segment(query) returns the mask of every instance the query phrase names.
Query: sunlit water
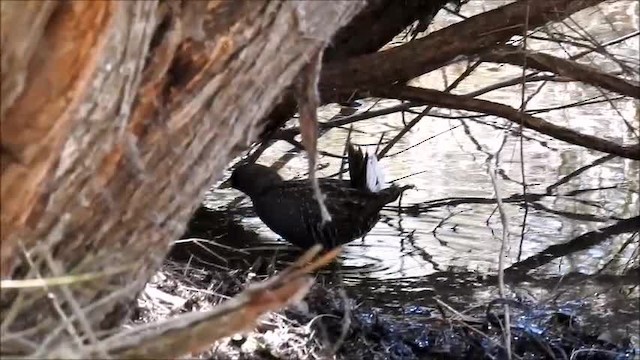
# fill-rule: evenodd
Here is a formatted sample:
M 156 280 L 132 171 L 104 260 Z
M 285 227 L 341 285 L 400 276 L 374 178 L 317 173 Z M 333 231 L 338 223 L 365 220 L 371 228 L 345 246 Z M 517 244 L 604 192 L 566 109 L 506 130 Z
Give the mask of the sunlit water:
M 401 204 L 403 211 L 397 212 L 397 202 L 383 212 L 383 218 L 363 240 L 357 240 L 345 247 L 341 260 L 343 283 L 371 305 L 398 309 L 407 304 L 427 302 L 436 295 L 462 307 L 497 297 L 496 275 L 503 229 L 487 164 L 497 164 L 499 194 L 503 199 L 523 194 L 523 180 L 531 201 L 525 204 L 520 201 L 503 204 L 507 217 L 508 239 L 505 267 L 531 257 L 553 245 L 566 243 L 581 235 L 614 225 L 618 220 L 638 216 L 640 163 L 636 161 L 615 157 L 562 142 L 529 130 L 524 130 L 524 137 L 517 136 L 518 125 L 495 117 L 472 118 L 466 113 L 444 109 L 435 109 L 393 147 L 389 156 L 381 160 L 389 180 L 404 178 L 398 183 L 415 185 L 416 189 L 405 192 Z M 638 326 L 637 289 L 624 293 L 635 281 L 627 279 L 599 281 L 597 276 L 588 278 L 581 275 L 618 274 L 638 263 L 638 227 L 638 223 L 629 231 L 608 237 L 530 269 L 528 281 L 508 282 L 514 291 L 539 300 L 547 299 L 562 291 L 565 299 L 586 301 L 592 309 L 607 304 L 631 328 Z M 552 123 L 627 145 L 637 143 L 640 112 L 638 102 L 617 99 L 617 94 L 605 93 L 612 101 L 544 112 L 536 115 Z M 584 12 L 575 17 L 596 39 L 607 41 L 638 30 L 638 3 L 621 1 L 601 8 L 605 16 L 594 11 Z M 528 102 L 527 110 L 552 108 L 591 98 L 602 100 L 602 92 L 596 88 L 571 82 L 537 83 L 526 85 L 525 98 L 542 89 Z M 256 218 L 238 209 L 250 207 L 249 200 L 237 201 L 238 192 L 230 189 L 212 191 L 207 197 L 207 206 L 237 214 L 234 218 L 243 228 L 254 231 L 259 244 L 285 244 Z M 359 144 L 377 144 L 382 134 L 387 142 L 404 126 L 400 112 L 354 124 L 353 141 Z M 507 65 L 483 64 L 453 92 L 459 94 L 472 92 L 494 83 L 521 75 L 521 69 Z M 465 70 L 468 64 L 465 60 L 414 80 L 412 85 L 442 89 Z M 319 149 L 335 154 L 342 154 L 348 128 L 337 128 L 327 132 L 319 141 Z M 522 100 L 519 85 L 485 94 L 481 98 L 519 108 Z M 306 157 L 294 156 L 280 172 L 286 178 L 306 176 Z M 612 53 L 624 55 L 638 64 L 638 36 L 609 48 Z M 269 165 L 294 148 L 288 144 L 278 141 L 260 157 L 259 162 Z M 585 50 L 568 45 L 562 49 L 550 42 L 529 40 L 527 47 L 562 55 L 564 51 L 573 54 Z M 324 156 L 320 160 L 320 176 L 329 176 L 339 170 L 339 160 Z M 398 101 L 369 99 L 363 102 L 359 112 L 397 105 Z M 617 67 L 603 56 L 589 55 L 580 60 L 607 70 Z M 439 205 L 411 213 L 408 208 L 450 198 L 460 199 L 457 205 Z M 330 105 L 320 110 L 321 121 L 328 121 L 340 111 L 340 106 Z M 457 20 L 454 15 L 440 14 L 435 29 Z M 466 15 L 479 11 L 473 1 Z M 406 113 L 404 121 L 409 121 L 416 115 Z M 561 276 L 583 274 L 563 281 Z M 575 176 L 569 175 L 582 168 Z

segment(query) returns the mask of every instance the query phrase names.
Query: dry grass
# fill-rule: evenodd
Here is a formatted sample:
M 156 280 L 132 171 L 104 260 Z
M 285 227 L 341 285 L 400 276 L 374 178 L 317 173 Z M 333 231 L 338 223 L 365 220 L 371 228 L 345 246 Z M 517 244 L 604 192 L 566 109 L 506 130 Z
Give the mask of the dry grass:
M 285 269 L 270 277 L 261 279 L 245 274 L 230 272 L 209 273 L 179 263 L 167 262 L 146 287 L 138 300 L 136 319 L 113 333 L 99 334 L 95 332 L 84 309 L 75 301 L 71 292 L 66 288 L 68 282 L 50 281 L 39 278 L 41 289 L 51 294 L 52 303 L 60 316 L 60 324 L 52 324 L 59 329 L 54 331 L 40 345 L 30 341 L 28 333 L 9 333 L 10 322 L 24 307 L 28 291 L 33 291 L 34 287 L 17 286 L 11 282 L 11 290 L 18 291 L 14 307 L 3 314 L 2 339 L 4 356 L 10 355 L 17 358 L 174 358 L 190 354 L 207 353 L 216 350 L 210 346 L 215 341 L 254 328 L 257 320 L 267 313 L 280 310 L 293 303 L 297 303 L 306 295 L 313 283 L 310 273 L 332 261 L 341 252 L 339 248 L 320 255 L 320 246 L 310 250 Z M 57 278 L 65 278 L 55 263 L 50 264 Z M 84 277 L 80 277 L 80 282 L 87 281 Z M 225 278 L 213 279 L 217 275 Z M 8 353 L 4 345 L 11 349 Z
M 242 290 L 247 283 L 268 279 L 268 275 L 257 275 L 249 269 L 209 271 L 192 266 L 188 263 L 169 261 L 165 262 L 162 268 L 151 280 L 138 300 L 135 317 L 129 326 L 152 323 L 184 313 L 196 311 L 208 311 L 223 303 Z M 270 312 L 261 317 L 255 325 L 233 336 L 220 340 L 204 351 L 197 354 L 192 354 L 193 358 L 206 359 L 210 358 L 221 359 L 302 359 L 327 358 L 319 341 L 313 337 L 313 331 L 310 325 L 314 316 L 308 313 L 305 302 L 301 301 L 294 304 L 293 311 L 300 318 L 312 318 L 307 324 L 301 324 L 282 313 Z

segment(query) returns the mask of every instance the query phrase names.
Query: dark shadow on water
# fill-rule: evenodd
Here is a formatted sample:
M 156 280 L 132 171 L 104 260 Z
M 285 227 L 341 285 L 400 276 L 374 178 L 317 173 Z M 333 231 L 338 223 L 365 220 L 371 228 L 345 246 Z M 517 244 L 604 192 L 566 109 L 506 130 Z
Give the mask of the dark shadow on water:
M 565 243 L 553 245 L 541 252 L 522 261 L 513 264 L 505 270 L 509 273 L 519 273 L 528 271 L 548 263 L 555 259 L 575 253 L 592 247 L 601 243 L 614 235 L 637 232 L 640 230 L 640 215 L 632 218 L 621 220 L 610 226 L 591 231 L 577 237 Z
M 209 267 L 220 269 L 235 269 L 253 267 L 252 271 L 258 273 L 271 273 L 275 264 L 271 263 L 275 259 L 293 262 L 302 252 L 294 247 L 281 242 L 273 243 L 268 243 L 253 231 L 247 229 L 238 222 L 237 217 L 248 215 L 242 212 L 218 211 L 202 206 L 196 210 L 189 223 L 185 232 L 173 246 L 168 257 L 175 261 L 187 262 L 194 266 Z

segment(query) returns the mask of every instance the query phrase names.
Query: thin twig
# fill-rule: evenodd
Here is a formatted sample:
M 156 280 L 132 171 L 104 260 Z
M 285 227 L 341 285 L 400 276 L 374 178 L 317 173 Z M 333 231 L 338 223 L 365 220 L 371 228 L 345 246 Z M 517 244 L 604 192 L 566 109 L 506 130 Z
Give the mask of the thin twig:
M 73 314 L 81 327 L 85 335 L 89 340 L 90 344 L 95 347 L 97 353 L 101 358 L 110 359 L 111 357 L 99 341 L 86 315 L 82 310 L 80 304 L 77 302 L 68 286 L 69 285 L 61 285 L 60 289 Z M 57 263 L 49 251 L 45 256 L 46 263 L 51 271 L 55 276 L 62 276 L 64 271 L 61 265 Z
M 522 47 L 523 51 L 523 60 L 522 77 L 523 81 L 521 85 L 521 102 L 520 111 L 522 114 L 525 110 L 529 100 L 533 98 L 534 94 L 528 99 L 525 98 L 526 94 L 526 88 L 525 79 L 527 64 L 527 58 L 526 54 L 527 48 L 528 22 L 528 16 L 529 8 L 527 5 L 527 16 L 526 16 Z M 521 175 L 523 197 L 527 197 L 527 190 L 524 160 L 524 140 L 522 135 L 524 131 L 523 119 L 521 119 L 519 126 L 519 134 L 520 132 L 519 143 L 520 169 Z M 521 228 L 520 240 L 518 252 L 518 262 L 520 258 L 524 242 L 524 236 L 526 229 L 526 222 L 529 210 L 528 203 L 524 201 L 524 213 Z M 541 86 L 539 86 L 536 93 L 540 90 L 546 82 L 543 82 Z M 496 197 L 498 197 L 498 193 L 496 190 Z M 500 200 L 497 205 L 500 206 Z M 494 184 L 494 190 L 496 187 Z
M 77 331 L 74 327 L 71 321 L 64 311 L 61 304 L 58 300 L 57 296 L 51 290 L 46 284 L 43 288 L 48 294 L 48 298 L 50 299 L 53 306 L 56 312 L 60 317 L 62 322 L 65 326 L 65 328 L 69 334 L 71 338 L 75 343 L 75 345 L 79 348 L 83 345 L 79 335 Z M 42 277 L 39 271 L 35 268 L 35 264 L 31 256 L 21 243 L 20 245 L 25 257 L 28 263 L 32 268 L 36 269 L 36 273 L 39 278 Z
M 504 279 L 504 271 L 505 267 L 504 262 L 507 247 L 509 230 L 508 229 L 508 223 L 505 211 L 502 202 L 501 194 L 497 182 L 495 175 L 495 171 L 490 164 L 488 172 L 491 179 L 495 194 L 498 209 L 500 214 L 500 218 L 502 225 L 502 239 L 498 262 L 499 267 L 498 272 L 498 277 L 499 293 L 501 298 L 505 299 L 506 295 Z M 505 303 L 504 308 L 505 313 L 504 318 L 504 340 L 508 358 L 511 359 L 511 343 L 510 320 L 510 315 L 509 306 Z
M 418 123 L 423 117 L 427 115 L 434 106 L 428 106 L 417 116 L 394 137 L 380 152 L 378 155 L 378 158 L 382 159 L 396 143 Z M 482 62 L 478 61 L 471 65 L 444 90 L 444 92 L 449 92 L 456 88 L 462 81 L 472 74 L 475 69 L 480 66 Z

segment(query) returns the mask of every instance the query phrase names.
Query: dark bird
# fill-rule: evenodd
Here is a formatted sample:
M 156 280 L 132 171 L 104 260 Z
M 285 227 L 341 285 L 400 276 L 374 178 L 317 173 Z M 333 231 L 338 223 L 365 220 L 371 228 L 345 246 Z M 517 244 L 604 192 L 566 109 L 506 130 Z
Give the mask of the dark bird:
M 232 187 L 243 192 L 251 198 L 256 213 L 269 228 L 287 241 L 302 248 L 308 248 L 319 242 L 326 248 L 330 248 L 347 243 L 366 234 L 379 221 L 379 213 L 383 206 L 396 200 L 402 192 L 414 186 L 386 186 L 375 154 L 363 153 L 359 147 L 349 144 L 348 153 L 350 180 L 328 179 L 319 179 L 319 185 L 332 220 L 323 223 L 319 205 L 314 195 L 309 179 L 284 181 L 274 169 L 258 164 L 243 164 L 233 171 L 230 182 Z

